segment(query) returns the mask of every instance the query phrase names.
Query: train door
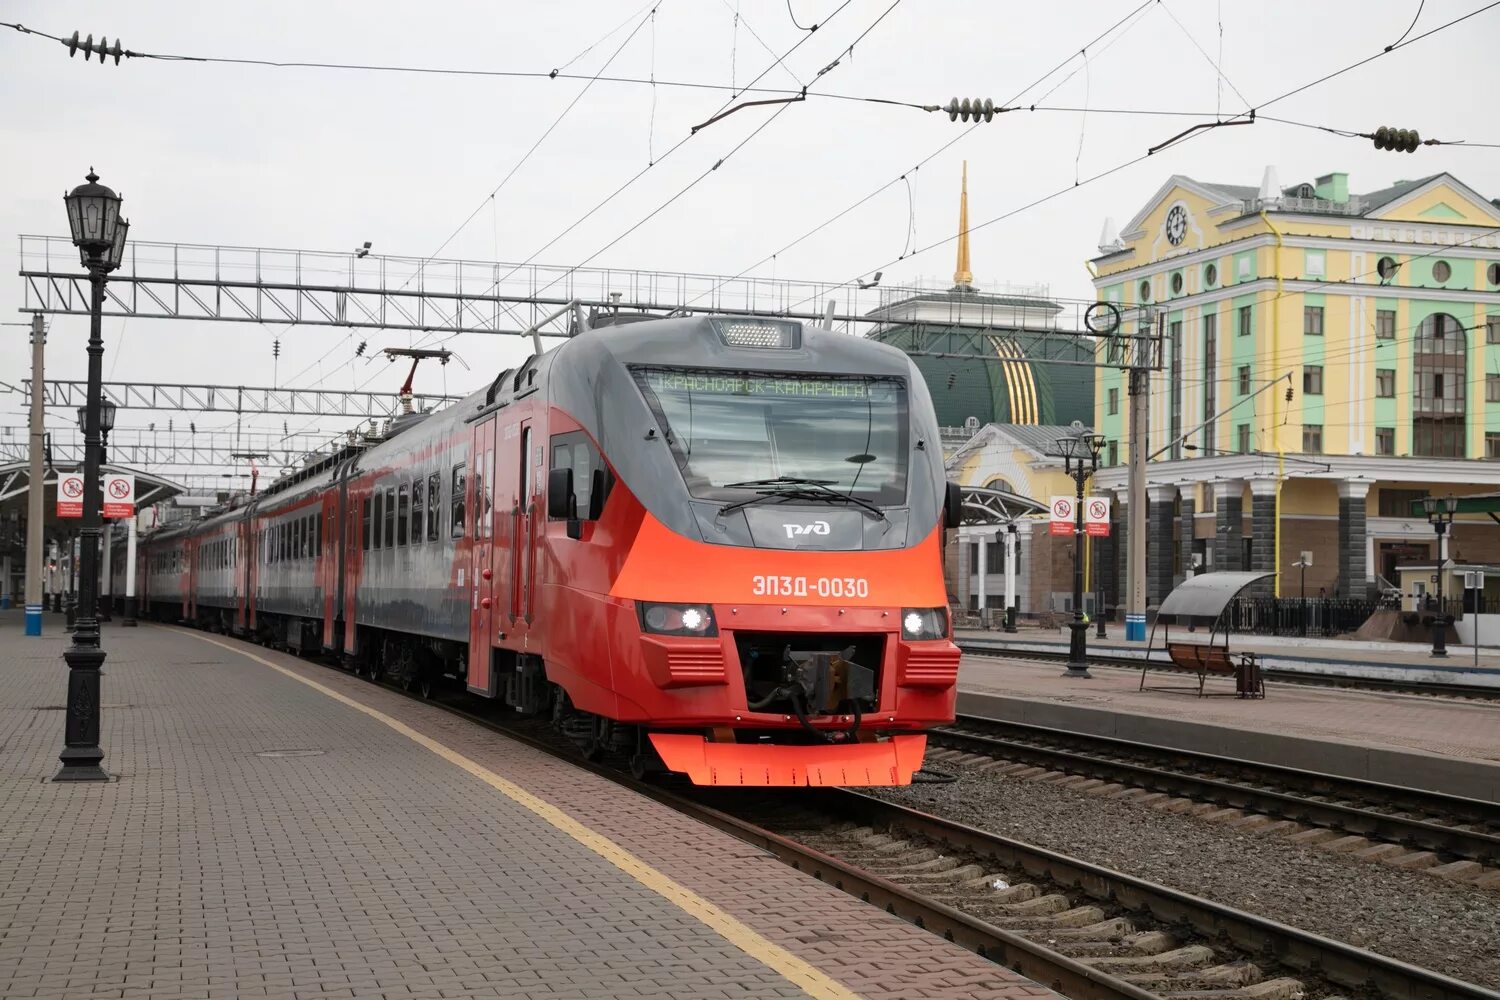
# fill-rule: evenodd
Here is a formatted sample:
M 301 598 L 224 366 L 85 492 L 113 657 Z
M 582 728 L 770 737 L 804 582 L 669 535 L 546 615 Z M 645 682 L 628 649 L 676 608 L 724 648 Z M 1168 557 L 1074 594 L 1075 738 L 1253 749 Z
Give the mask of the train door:
M 489 419 L 473 426 L 466 523 L 470 545 L 468 563 L 470 598 L 470 621 L 467 684 L 470 691 L 488 696 L 495 694 L 491 655 L 494 585 L 491 558 L 494 530 L 495 419 Z
M 248 625 L 248 589 L 249 569 L 252 564 L 250 540 L 252 536 L 250 517 L 239 518 L 235 523 L 230 575 L 232 580 L 232 590 L 236 610 L 235 625 L 235 633 L 243 633 Z
M 511 573 L 511 606 L 509 615 L 512 625 L 519 620 L 529 625 L 533 614 L 532 592 L 535 566 L 534 559 L 533 528 L 535 509 L 533 501 L 535 468 L 533 460 L 532 420 L 527 419 L 520 421 L 517 439 L 518 447 L 514 457 L 517 470 L 517 500 L 512 512 L 513 523 Z

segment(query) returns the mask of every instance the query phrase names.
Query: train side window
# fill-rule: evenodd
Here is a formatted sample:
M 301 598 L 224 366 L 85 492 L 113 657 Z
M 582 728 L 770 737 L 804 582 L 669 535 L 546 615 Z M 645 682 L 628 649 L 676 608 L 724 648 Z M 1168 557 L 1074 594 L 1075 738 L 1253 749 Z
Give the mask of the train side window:
M 395 486 L 385 488 L 384 546 L 388 549 L 394 547 L 395 541 L 396 505 Z
M 362 531 L 362 549 L 367 552 L 371 546 L 371 512 L 370 505 L 371 501 L 369 497 L 360 499 Z
M 424 491 L 423 480 L 419 477 L 411 482 L 411 517 L 410 540 L 413 545 L 422 543 L 424 535 L 423 521 L 424 509 Z
M 372 548 L 377 551 L 382 549 L 383 499 L 383 493 L 376 489 L 373 493 L 373 539 Z
M 432 542 L 439 538 L 439 518 L 438 514 L 441 504 L 441 473 L 431 473 L 427 479 L 427 506 L 428 510 L 427 533 L 427 539 Z
M 408 544 L 408 529 L 410 514 L 410 504 L 409 485 L 405 482 L 401 482 L 398 488 L 398 500 L 396 526 L 397 544 L 401 546 Z
M 581 520 L 596 520 L 601 516 L 603 504 L 613 480 L 596 449 L 583 432 L 571 432 L 553 436 L 551 469 L 565 468 L 573 470 L 574 495 L 577 499 L 577 517 Z
M 450 496 L 451 514 L 450 528 L 451 538 L 464 538 L 466 514 L 465 506 L 466 498 L 466 467 L 463 462 L 453 466 L 451 477 L 451 492 Z
M 297 517 L 292 523 L 291 531 L 292 535 L 292 543 L 291 557 L 294 561 L 301 560 L 305 555 L 305 533 L 306 525 L 304 517 Z

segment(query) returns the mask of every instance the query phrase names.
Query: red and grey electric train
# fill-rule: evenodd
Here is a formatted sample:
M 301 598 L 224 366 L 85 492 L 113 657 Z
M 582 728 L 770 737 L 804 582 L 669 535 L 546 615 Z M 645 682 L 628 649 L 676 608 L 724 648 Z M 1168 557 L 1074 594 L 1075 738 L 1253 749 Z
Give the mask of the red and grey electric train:
M 589 754 L 623 753 L 636 769 L 684 772 L 696 783 L 734 785 L 874 785 L 907 783 L 922 761 L 927 728 L 953 719 L 959 652 L 952 642 L 942 567 L 943 528 L 957 522 L 957 490 L 946 482 L 937 421 L 923 379 L 908 357 L 892 347 L 790 321 L 726 316 L 649 320 L 588 330 L 496 377 L 490 385 L 443 411 L 399 417 L 380 441 L 349 447 L 283 478 L 252 499 L 143 537 L 135 570 L 144 612 L 303 651 L 340 654 L 351 669 L 427 690 L 448 678 L 524 713 L 546 714 Z

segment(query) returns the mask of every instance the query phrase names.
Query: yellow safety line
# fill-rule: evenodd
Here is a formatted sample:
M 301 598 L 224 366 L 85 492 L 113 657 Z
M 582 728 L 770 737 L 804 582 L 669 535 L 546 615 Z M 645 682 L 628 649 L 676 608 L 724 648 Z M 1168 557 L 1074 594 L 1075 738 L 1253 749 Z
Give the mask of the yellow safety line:
M 731 944 L 765 964 L 812 997 L 833 1000 L 858 1000 L 858 995 L 807 962 L 774 943 L 723 910 L 640 859 L 616 843 L 579 822 L 560 809 L 456 751 L 384 713 L 251 652 L 189 630 L 171 629 L 251 659 L 377 720 L 450 763 L 460 767 L 621 870 L 631 878 L 716 932 Z

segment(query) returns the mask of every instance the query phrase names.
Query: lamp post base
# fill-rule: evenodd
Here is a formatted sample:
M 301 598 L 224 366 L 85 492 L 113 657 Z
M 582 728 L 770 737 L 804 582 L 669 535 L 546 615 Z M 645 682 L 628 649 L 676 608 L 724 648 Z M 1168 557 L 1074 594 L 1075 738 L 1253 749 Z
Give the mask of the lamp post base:
M 124 618 L 121 623 L 123 627 L 137 627 L 136 610 L 136 598 L 132 596 L 125 598 L 124 613 Z
M 1064 678 L 1091 679 L 1092 675 L 1088 672 L 1086 658 L 1088 622 L 1076 618 L 1068 623 L 1070 631 L 1070 643 L 1069 658 Z
M 1447 620 L 1440 616 L 1434 618 L 1432 623 L 1433 631 L 1433 642 L 1430 657 L 1437 658 L 1446 658 L 1448 655 L 1446 647 L 1446 634 Z
M 62 654 L 69 667 L 65 748 L 59 756 L 63 766 L 52 780 L 57 782 L 72 781 L 109 781 L 101 765 L 104 754 L 100 744 L 101 668 L 106 655 L 97 645 L 97 633 L 90 622 L 75 634 L 74 644 Z

